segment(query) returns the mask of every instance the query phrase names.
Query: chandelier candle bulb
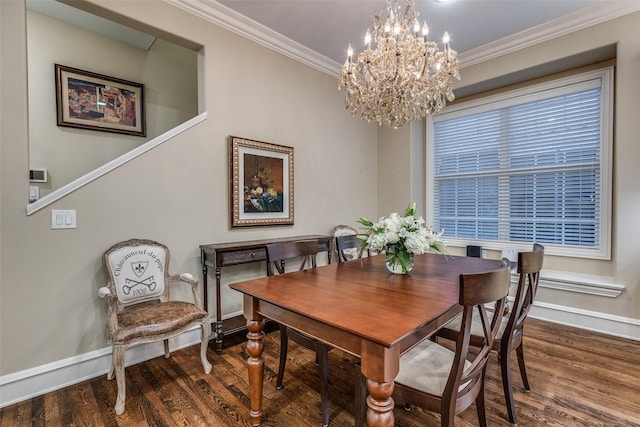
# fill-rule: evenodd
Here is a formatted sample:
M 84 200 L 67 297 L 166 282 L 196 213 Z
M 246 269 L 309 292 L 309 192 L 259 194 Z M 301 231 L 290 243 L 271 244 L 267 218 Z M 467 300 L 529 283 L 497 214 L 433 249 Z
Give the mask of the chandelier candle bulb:
M 382 12 L 373 14 L 374 25 L 366 31 L 363 51 L 353 59 L 353 50 L 349 44 L 346 62 L 342 65 L 338 90 L 345 90 L 345 107 L 354 117 L 394 128 L 439 112 L 446 104 L 454 99 L 452 78 L 459 79 L 457 52 L 450 48 L 448 33 L 444 33 L 442 51 L 436 42 L 428 41 L 429 30 L 425 20 L 421 28 L 419 21 L 419 15 L 415 8 L 415 0 L 385 0 L 385 8 Z

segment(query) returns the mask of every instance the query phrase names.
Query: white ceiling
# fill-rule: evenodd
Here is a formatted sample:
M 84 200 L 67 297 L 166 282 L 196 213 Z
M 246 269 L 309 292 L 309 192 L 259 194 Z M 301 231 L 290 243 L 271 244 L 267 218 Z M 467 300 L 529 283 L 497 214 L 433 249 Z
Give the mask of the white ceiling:
M 339 76 L 339 65 L 344 62 L 348 45 L 352 44 L 357 54 L 362 48 L 364 32 L 373 24 L 372 14 L 384 8 L 385 0 L 163 0 L 169 3 L 246 37 L 330 75 Z M 463 67 L 573 31 L 640 10 L 640 0 L 447 0 L 415 0 L 421 21 L 426 21 L 430 28 L 430 39 L 439 41 L 445 30 L 451 35 L 451 47 L 458 52 Z M 26 0 L 29 8 L 89 29 L 104 28 L 103 34 L 139 45 L 149 47 L 155 38 L 121 26 L 110 29 L 109 22 L 54 0 Z M 61 0 L 80 8 L 83 2 Z
M 444 31 L 450 32 L 452 49 L 461 53 L 563 17 L 605 5 L 609 7 L 614 3 L 626 4 L 635 3 L 640 7 L 640 1 L 636 0 L 450 0 L 446 2 L 431 0 L 416 0 L 416 7 L 421 19 L 428 23 L 431 40 L 440 40 Z M 339 63 L 345 60 L 347 48 L 350 42 L 357 53 L 361 50 L 366 29 L 372 26 L 372 13 L 382 11 L 385 0 L 218 0 L 218 2 L 287 37 Z

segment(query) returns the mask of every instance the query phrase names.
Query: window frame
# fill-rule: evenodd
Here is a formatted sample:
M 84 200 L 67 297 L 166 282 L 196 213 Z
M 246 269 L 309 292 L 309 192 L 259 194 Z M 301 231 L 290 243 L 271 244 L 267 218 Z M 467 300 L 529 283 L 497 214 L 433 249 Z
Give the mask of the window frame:
M 429 224 L 435 224 L 434 191 L 435 180 L 433 175 L 434 165 L 434 122 L 501 108 L 508 104 L 519 104 L 555 96 L 566 86 L 579 84 L 599 79 L 601 90 L 601 127 L 600 150 L 600 220 L 599 225 L 600 243 L 596 248 L 576 247 L 545 243 L 545 254 L 581 258 L 611 260 L 612 196 L 614 104 L 614 67 L 610 66 L 600 69 L 579 73 L 484 97 L 449 105 L 434 117 L 428 117 L 426 121 L 426 142 L 427 146 L 425 163 L 426 167 L 426 219 Z M 529 250 L 531 245 L 520 242 L 468 239 L 448 237 L 445 230 L 444 238 L 450 247 L 463 247 L 467 245 L 480 245 L 483 249 L 498 250 L 510 249 Z

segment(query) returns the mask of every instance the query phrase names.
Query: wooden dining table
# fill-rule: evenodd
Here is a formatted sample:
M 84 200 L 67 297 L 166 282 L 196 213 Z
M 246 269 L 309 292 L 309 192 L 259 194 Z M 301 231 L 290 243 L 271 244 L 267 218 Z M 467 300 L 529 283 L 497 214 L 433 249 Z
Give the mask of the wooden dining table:
M 501 260 L 434 254 L 415 255 L 413 271 L 405 275 L 392 274 L 387 270 L 383 255 L 232 284 L 231 288 L 244 294 L 244 315 L 247 319 L 248 337 L 247 347 L 250 394 L 250 415 L 253 426 L 261 425 L 263 394 L 264 364 L 263 355 L 264 319 L 272 319 L 361 358 L 361 371 L 367 380 L 367 422 L 370 427 L 394 425 L 392 392 L 395 378 L 398 373 L 400 355 L 420 341 L 428 337 L 463 310 L 459 304 L 459 276 L 463 273 L 474 273 L 499 269 Z

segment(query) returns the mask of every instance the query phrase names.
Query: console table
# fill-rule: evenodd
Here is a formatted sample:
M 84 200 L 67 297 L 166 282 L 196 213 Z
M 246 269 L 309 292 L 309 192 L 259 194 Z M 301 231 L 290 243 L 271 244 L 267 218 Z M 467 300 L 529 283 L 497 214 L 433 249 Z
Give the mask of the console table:
M 216 306 L 215 326 L 212 330 L 212 334 L 215 338 L 216 351 L 221 352 L 225 332 L 229 334 L 246 328 L 246 322 L 242 314 L 227 320 L 223 328 L 221 308 L 221 271 L 222 267 L 258 262 L 265 262 L 267 258 L 266 253 L 266 245 L 273 243 L 289 242 L 303 240 L 318 240 L 318 252 L 327 252 L 327 258 L 329 265 L 331 261 L 331 236 L 325 235 L 305 235 L 291 237 L 227 243 L 200 245 L 203 277 L 204 303 L 204 309 L 208 312 L 208 266 L 215 268 L 215 284 Z

